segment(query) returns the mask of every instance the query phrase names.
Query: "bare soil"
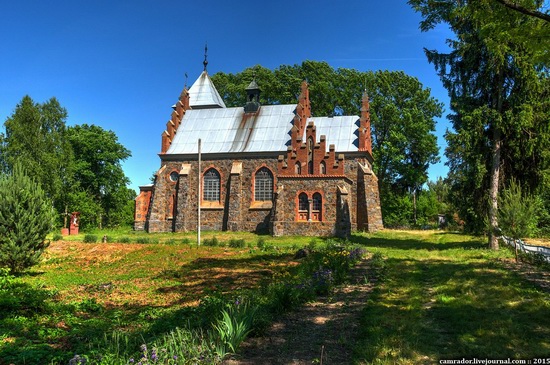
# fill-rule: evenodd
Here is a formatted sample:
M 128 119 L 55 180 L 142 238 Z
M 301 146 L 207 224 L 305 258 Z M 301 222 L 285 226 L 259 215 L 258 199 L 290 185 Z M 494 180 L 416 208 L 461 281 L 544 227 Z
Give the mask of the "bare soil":
M 373 288 L 376 280 L 370 277 L 369 266 L 369 260 L 363 260 L 352 270 L 350 284 L 339 286 L 331 296 L 319 298 L 316 302 L 309 303 L 298 310 L 282 316 L 279 321 L 273 324 L 263 337 L 247 339 L 241 346 L 239 355 L 224 361 L 225 365 L 278 364 L 290 364 L 294 365 L 309 364 L 351 364 L 354 343 L 360 327 L 360 319 L 361 311 Z

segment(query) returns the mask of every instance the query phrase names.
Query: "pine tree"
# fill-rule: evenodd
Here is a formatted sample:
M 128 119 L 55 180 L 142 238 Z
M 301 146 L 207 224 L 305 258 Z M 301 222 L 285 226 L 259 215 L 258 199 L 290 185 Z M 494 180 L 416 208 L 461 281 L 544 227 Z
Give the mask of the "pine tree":
M 13 273 L 18 273 L 38 263 L 41 255 L 48 244 L 45 239 L 46 235 L 51 231 L 55 215 L 51 200 L 47 198 L 46 194 L 36 182 L 27 175 L 19 163 L 16 163 L 11 173 L 0 176 L 0 266 L 10 268 Z

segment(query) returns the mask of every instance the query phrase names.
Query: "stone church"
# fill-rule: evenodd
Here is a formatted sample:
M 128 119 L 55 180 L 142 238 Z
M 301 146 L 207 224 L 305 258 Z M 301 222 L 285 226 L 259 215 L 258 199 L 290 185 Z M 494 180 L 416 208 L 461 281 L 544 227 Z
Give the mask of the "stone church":
M 268 232 L 274 236 L 289 235 L 330 236 L 347 237 L 353 230 L 375 231 L 383 228 L 377 179 L 372 170 L 371 132 L 368 96 L 363 94 L 361 116 L 312 117 L 310 106 L 308 85 L 304 80 L 296 105 L 263 105 L 259 103 L 261 90 L 254 79 L 246 89 L 248 102 L 240 107 L 227 108 L 207 72 L 205 59 L 204 71 L 189 89 L 184 88 L 162 135 L 160 158 L 161 163 L 152 185 L 141 186 L 135 205 L 135 230 L 154 232 L 196 231 L 200 204 L 200 225 L 202 230 L 222 230 Z

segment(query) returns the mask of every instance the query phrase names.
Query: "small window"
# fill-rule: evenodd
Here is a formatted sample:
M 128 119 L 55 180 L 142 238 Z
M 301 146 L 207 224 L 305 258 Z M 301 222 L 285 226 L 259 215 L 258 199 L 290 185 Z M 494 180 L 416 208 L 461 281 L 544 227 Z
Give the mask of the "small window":
M 273 197 L 273 176 L 271 172 L 268 168 L 264 167 L 259 170 L 255 173 L 254 196 L 254 201 L 272 201 Z
M 298 198 L 298 220 L 301 221 L 307 221 L 309 218 L 309 202 L 308 197 L 306 193 L 301 193 Z
M 177 171 L 172 171 L 169 176 L 170 181 L 173 182 L 177 182 L 179 175 Z
M 322 205 L 322 198 L 321 194 L 317 193 L 316 192 L 313 196 L 312 203 L 312 210 L 311 219 L 314 221 L 321 221 Z
M 204 175 L 203 182 L 203 201 L 220 201 L 220 176 L 217 170 L 212 168 L 207 171 Z
M 326 163 L 323 161 L 322 160 L 319 167 L 320 171 L 320 174 L 325 175 L 326 173 Z

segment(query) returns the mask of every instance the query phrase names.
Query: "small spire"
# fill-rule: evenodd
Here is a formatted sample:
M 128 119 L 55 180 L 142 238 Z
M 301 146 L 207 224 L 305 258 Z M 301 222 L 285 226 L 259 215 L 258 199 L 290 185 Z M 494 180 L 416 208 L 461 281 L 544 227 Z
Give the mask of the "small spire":
M 188 75 L 186 71 L 185 73 L 185 79 L 184 88 L 187 89 Z
M 205 57 L 203 63 L 204 67 L 204 71 L 207 71 L 207 67 L 208 63 L 207 58 L 207 53 L 208 49 L 207 47 L 207 43 L 205 43 L 205 55 L 204 55 Z

